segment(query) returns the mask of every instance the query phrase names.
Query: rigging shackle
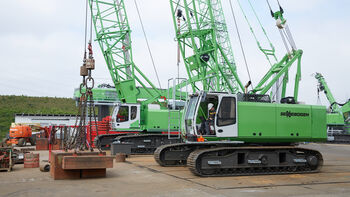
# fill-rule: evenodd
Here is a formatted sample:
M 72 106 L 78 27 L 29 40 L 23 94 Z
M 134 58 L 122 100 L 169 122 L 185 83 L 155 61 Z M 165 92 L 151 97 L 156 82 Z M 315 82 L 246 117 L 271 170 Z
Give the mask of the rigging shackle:
M 86 67 L 86 63 L 84 63 L 80 68 L 80 76 L 84 76 L 82 77 L 88 76 L 88 69 Z
M 94 87 L 94 79 L 90 76 L 88 77 L 87 77 L 85 82 L 87 90 L 92 90 Z
M 95 68 L 95 60 L 92 58 L 88 58 L 90 59 L 86 59 L 86 64 L 85 64 L 87 69 L 92 70 L 96 69 Z
M 89 58 L 92 58 L 93 57 L 93 53 L 91 41 L 90 40 L 88 44 Z
M 83 83 L 81 83 L 79 87 L 79 91 L 81 95 L 83 95 L 87 92 L 85 91 L 84 90 L 85 84 Z
M 91 41 L 90 40 L 88 44 L 89 58 L 87 59 L 85 59 L 85 64 L 87 69 L 90 70 L 94 70 L 95 68 L 95 61 L 93 57 L 93 53 Z

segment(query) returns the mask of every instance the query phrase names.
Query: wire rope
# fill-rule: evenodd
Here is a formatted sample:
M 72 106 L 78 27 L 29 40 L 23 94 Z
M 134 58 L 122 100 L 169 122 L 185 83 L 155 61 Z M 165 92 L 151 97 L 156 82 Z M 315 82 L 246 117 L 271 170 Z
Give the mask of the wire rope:
M 92 8 L 93 4 L 91 4 L 91 9 L 90 16 L 91 14 L 90 19 L 90 42 L 92 45 L 92 36 L 93 32 L 92 34 L 93 23 L 93 19 Z
M 273 12 L 270 4 L 268 0 L 266 0 L 267 3 L 269 8 L 270 8 L 271 14 L 273 18 Z
M 84 60 L 86 57 L 86 52 L 87 52 L 86 50 L 87 46 L 86 48 L 87 42 L 87 22 L 88 18 L 87 20 L 88 16 L 88 0 L 86 0 L 86 4 L 85 17 L 85 30 L 84 35 L 85 33 L 84 40 Z
M 154 69 L 158 82 L 160 89 L 161 87 L 161 85 L 158 74 L 154 61 L 153 57 L 149 44 L 146 33 L 144 27 L 140 13 L 137 2 L 135 1 L 137 0 L 134 0 L 134 2 L 138 15 L 138 16 L 142 29 L 144 35 L 148 50 L 152 63 Z
M 274 47 L 268 35 L 267 34 L 267 33 L 261 22 L 261 21 L 258 16 L 250 0 L 248 0 L 248 2 L 258 22 L 263 32 L 271 47 L 274 48 Z
M 251 82 L 252 89 L 254 89 L 253 84 L 252 82 L 250 73 L 249 68 L 246 57 L 242 42 L 242 41 L 238 27 L 238 26 L 234 12 L 232 4 L 232 0 L 229 0 L 231 11 L 234 21 L 236 29 L 236 30 L 240 44 L 241 49 L 243 56 L 245 64 L 249 79 Z
M 241 0 L 237 0 L 237 2 L 248 26 L 249 26 L 250 31 L 252 34 L 258 46 L 258 47 L 262 52 L 265 56 L 270 65 L 272 66 L 273 64 L 270 59 L 269 56 L 270 55 L 266 52 L 267 50 L 262 47 L 259 41 L 251 24 L 247 16 L 247 15 L 244 10 L 240 1 Z M 262 29 L 266 38 L 270 45 L 271 49 L 269 50 L 274 57 L 275 61 L 277 61 L 277 57 L 275 57 L 275 51 L 274 47 L 267 34 L 262 25 L 259 26 L 262 28 Z M 252 9 L 254 13 L 255 11 L 252 5 L 251 8 Z M 258 19 L 257 15 L 256 16 Z M 261 24 L 260 21 L 259 23 Z

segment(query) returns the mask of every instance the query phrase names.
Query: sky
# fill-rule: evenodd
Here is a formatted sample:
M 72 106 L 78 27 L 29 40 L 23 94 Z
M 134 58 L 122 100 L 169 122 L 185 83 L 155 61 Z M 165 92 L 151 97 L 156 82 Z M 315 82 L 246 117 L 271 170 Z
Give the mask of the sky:
M 2 2 L 0 9 L 0 22 L 1 26 L 0 37 L 0 95 L 17 95 L 63 97 L 72 97 L 74 88 L 78 87 L 81 81 L 79 74 L 79 69 L 82 63 L 84 47 L 84 34 L 85 0 L 13 0 Z M 298 48 L 304 51 L 302 62 L 302 78 L 299 91 L 299 100 L 311 104 L 318 104 L 329 105 L 323 93 L 318 101 L 317 90 L 317 82 L 313 76 L 316 71 L 323 74 L 337 101 L 341 103 L 347 101 L 350 97 L 350 90 L 348 86 L 350 66 L 348 59 L 350 51 L 350 1 L 342 0 L 279 0 L 285 11 L 285 17 L 291 29 L 295 41 Z M 177 48 L 170 9 L 169 0 L 137 0 L 143 22 L 160 79 L 162 87 L 166 89 L 168 79 L 177 76 L 176 58 L 177 54 Z M 126 7 L 132 31 L 131 36 L 135 63 L 154 84 L 158 84 L 156 78 L 133 0 L 126 0 Z M 238 7 L 236 0 L 232 0 L 249 66 L 253 84 L 258 82 L 270 67 L 262 54 L 259 50 Z M 264 27 L 277 50 L 278 59 L 282 57 L 286 52 L 274 21 L 271 17 L 265 0 L 251 0 Z M 222 0 L 223 6 L 239 77 L 244 84 L 249 80 L 246 70 L 229 6 L 229 0 Z M 93 43 L 96 62 L 96 68 L 93 72 L 93 76 L 98 83 L 112 83 L 108 70 L 97 43 Z M 266 46 L 266 41 L 250 9 L 245 9 L 248 17 L 255 29 L 262 44 Z M 291 68 L 289 86 L 294 85 L 295 71 Z M 180 75 L 186 78 L 183 62 L 180 64 Z M 277 9 L 276 1 L 270 0 L 273 10 Z M 247 2 L 242 0 L 243 8 L 249 8 Z M 288 95 L 292 94 L 289 87 Z

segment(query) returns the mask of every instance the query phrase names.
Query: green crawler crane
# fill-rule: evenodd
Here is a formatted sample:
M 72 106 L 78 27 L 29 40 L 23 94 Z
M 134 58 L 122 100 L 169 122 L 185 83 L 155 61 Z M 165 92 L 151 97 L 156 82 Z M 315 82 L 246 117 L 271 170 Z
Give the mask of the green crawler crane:
M 134 144 L 136 149 L 138 147 L 144 150 L 136 150 L 142 152 L 153 152 L 154 147 L 153 140 L 158 144 L 169 143 L 168 135 L 161 135 L 165 132 L 178 132 L 181 119 L 181 114 L 178 109 L 183 106 L 176 106 L 170 105 L 174 108 L 169 109 L 170 102 L 175 103 L 184 104 L 186 94 L 182 94 L 179 90 L 187 84 L 186 82 L 179 83 L 168 90 L 163 90 L 156 87 L 147 77 L 135 63 L 133 59 L 132 43 L 131 38 L 131 31 L 125 6 L 124 0 L 88 0 L 92 15 L 92 21 L 96 34 L 96 38 L 101 50 L 115 87 L 119 102 L 113 109 L 112 118 L 112 129 L 118 134 L 98 136 L 95 140 L 97 145 L 108 146 L 113 139 L 121 133 L 131 133 L 158 134 L 156 135 L 142 135 L 143 140 L 134 143 L 135 135 L 129 142 Z M 169 99 L 168 92 L 172 93 Z M 125 141 L 127 136 L 122 137 Z M 171 129 L 168 125 L 172 125 Z
M 324 92 L 330 105 L 328 109 L 327 118 L 327 125 L 328 129 L 329 141 L 332 141 L 338 143 L 350 143 L 350 100 L 343 104 L 338 103 L 335 99 L 331 91 L 322 74 L 316 72 L 315 77 L 318 82 L 318 93 L 320 92 Z
M 200 83 L 204 90 L 191 95 L 184 113 L 183 132 L 184 143 L 165 145 L 158 147 L 154 155 L 155 160 L 162 166 L 180 166 L 187 165 L 194 174 L 201 176 L 228 176 L 241 175 L 310 173 L 319 171 L 323 164 L 322 154 L 317 151 L 294 146 L 299 142 L 315 142 L 326 141 L 327 137 L 326 126 L 326 107 L 318 106 L 297 104 L 296 100 L 298 89 L 299 78 L 297 78 L 294 93 L 295 98 L 289 97 L 282 99 L 280 103 L 271 101 L 269 95 L 264 95 L 283 74 L 286 81 L 288 77 L 287 73 L 292 63 L 298 60 L 299 67 L 302 52 L 293 46 L 293 51 L 286 55 L 280 63 L 275 64 L 252 93 L 260 92 L 264 94 L 242 94 L 243 87 L 238 77 L 233 59 L 229 59 L 230 51 L 221 40 L 225 33 L 225 23 L 220 0 L 170 0 L 177 40 L 182 50 L 182 55 L 189 74 L 196 73 L 201 77 Z M 273 14 L 281 25 L 281 10 Z M 183 48 L 191 48 L 190 52 Z M 284 28 L 284 24 L 280 28 Z

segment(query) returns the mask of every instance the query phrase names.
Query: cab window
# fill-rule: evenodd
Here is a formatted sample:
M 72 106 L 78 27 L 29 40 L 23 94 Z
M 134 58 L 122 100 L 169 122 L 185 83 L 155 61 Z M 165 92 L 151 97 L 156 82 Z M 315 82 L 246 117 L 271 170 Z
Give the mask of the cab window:
M 129 120 L 129 107 L 127 106 L 120 106 L 118 113 L 116 118 L 117 122 L 125 122 Z
M 130 119 L 133 120 L 136 118 L 137 114 L 137 107 L 136 106 L 132 106 L 131 109 L 131 115 Z
M 231 125 L 236 123 L 236 99 L 233 97 L 224 97 L 221 102 L 220 105 L 220 107 L 217 116 L 217 125 L 220 126 L 224 126 Z

